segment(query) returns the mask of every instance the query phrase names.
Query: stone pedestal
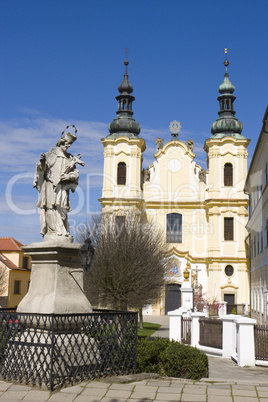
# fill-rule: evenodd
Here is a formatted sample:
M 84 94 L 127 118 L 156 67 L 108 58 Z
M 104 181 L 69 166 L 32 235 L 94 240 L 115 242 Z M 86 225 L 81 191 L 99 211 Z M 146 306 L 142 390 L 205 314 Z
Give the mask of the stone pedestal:
M 181 287 L 181 305 L 182 307 L 187 309 L 188 310 L 192 310 L 193 308 L 193 288 L 191 287 L 189 282 L 186 282 L 184 281 Z
M 75 243 L 71 244 L 63 241 L 54 243 L 46 242 L 34 243 L 28 246 L 23 247 L 26 256 L 30 256 L 32 260 L 31 282 L 28 292 L 17 307 L 17 312 L 23 313 L 46 314 L 80 314 L 92 312 L 92 308 L 90 303 L 83 291 L 83 269 L 80 262 L 80 250 L 83 245 Z

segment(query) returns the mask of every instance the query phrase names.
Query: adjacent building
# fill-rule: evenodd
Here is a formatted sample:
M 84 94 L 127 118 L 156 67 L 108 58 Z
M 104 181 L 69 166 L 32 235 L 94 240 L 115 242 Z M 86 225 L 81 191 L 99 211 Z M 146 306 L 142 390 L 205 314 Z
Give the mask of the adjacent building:
M 24 253 L 22 249 L 23 244 L 11 237 L 0 237 L 0 304 L 2 308 L 15 308 L 26 294 L 27 293 L 30 281 L 31 265 L 30 257 L 24 256 Z
M 234 104 L 235 98 L 233 93 L 235 88 L 230 81 L 227 69 L 229 64 L 226 58 L 224 79 L 219 88 L 219 116 L 212 126 L 211 131 L 212 135 L 205 141 L 204 148 L 208 164 L 205 168 L 195 162 L 194 141 L 191 139 L 185 143 L 179 139 L 180 122 L 175 121 L 170 124 L 171 138 L 166 144 L 162 138 L 155 138 L 156 148 L 153 164 L 143 168 L 143 153 L 146 148 L 146 142 L 140 135 L 140 127 L 133 117 L 132 105 L 135 99 L 132 94 L 133 88 L 129 81 L 127 68 L 129 60 L 125 60 L 125 72 L 123 80 L 119 87 L 117 116 L 109 125 L 109 134 L 102 141 L 104 148 L 104 174 L 102 196 L 100 200 L 103 214 L 109 214 L 114 221 L 122 222 L 129 212 L 142 213 L 152 223 L 163 231 L 166 241 L 166 248 L 170 266 L 161 300 L 153 301 L 146 311 L 152 314 L 164 314 L 180 306 L 180 289 L 183 279 L 183 272 L 190 263 L 192 280 L 208 299 L 238 304 L 249 301 L 249 274 L 245 243 L 249 201 L 244 189 L 247 172 L 247 147 L 250 141 L 241 133 L 243 126 L 235 116 Z
M 268 320 L 268 184 L 268 105 L 267 107 L 264 116 L 261 130 L 253 156 L 251 162 L 245 184 L 245 190 L 249 195 L 250 199 L 249 218 L 247 225 L 249 250 L 250 270 L 251 312 L 251 317 L 257 319 L 260 324 L 266 324 Z

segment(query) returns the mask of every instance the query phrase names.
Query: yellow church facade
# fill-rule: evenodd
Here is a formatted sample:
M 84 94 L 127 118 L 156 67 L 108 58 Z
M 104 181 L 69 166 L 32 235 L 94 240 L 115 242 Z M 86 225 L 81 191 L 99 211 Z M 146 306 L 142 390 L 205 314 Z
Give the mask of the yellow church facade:
M 235 98 L 233 94 L 234 88 L 229 79 L 226 59 L 224 80 L 219 89 L 220 94 L 218 98 L 220 106 L 219 117 L 212 126 L 212 136 L 205 141 L 204 148 L 207 158 L 207 166 L 205 170 L 195 162 L 194 140 L 182 142 L 179 135 L 180 123 L 176 121 L 170 123 L 171 135 L 170 141 L 165 143 L 160 137 L 155 140 L 156 145 L 155 160 L 151 166 L 143 168 L 143 153 L 146 149 L 145 140 L 139 136 L 140 130 L 139 124 L 133 119 L 132 104 L 135 98 L 131 94 L 133 89 L 128 79 L 127 66 L 129 61 L 125 60 L 126 69 L 123 81 L 119 86 L 117 117 L 109 125 L 110 134 L 102 140 L 104 148 L 104 174 L 102 196 L 100 200 L 102 207 L 102 213 L 108 213 L 114 218 L 126 216 L 130 212 L 139 212 L 146 216 L 147 220 L 165 235 L 167 255 L 169 259 L 169 270 L 161 298 L 145 308 L 145 312 L 152 314 L 165 314 L 181 305 L 180 287 L 183 281 L 183 274 L 187 263 L 191 266 L 190 273 L 193 285 L 209 300 L 226 301 L 230 304 L 241 304 L 249 301 L 249 280 L 248 263 L 245 240 L 247 234 L 245 228 L 248 216 L 248 196 L 243 192 L 247 173 L 247 147 L 250 141 L 241 134 L 242 124 L 236 119 L 233 105 Z

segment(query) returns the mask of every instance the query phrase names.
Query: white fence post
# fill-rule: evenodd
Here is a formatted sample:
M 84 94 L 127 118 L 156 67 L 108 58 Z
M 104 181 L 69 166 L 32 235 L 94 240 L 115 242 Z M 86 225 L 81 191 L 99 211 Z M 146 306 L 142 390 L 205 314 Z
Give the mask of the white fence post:
M 224 302 L 219 302 L 218 305 L 218 313 L 219 317 L 226 316 L 227 312 L 227 302 L 223 301 Z
M 222 357 L 225 358 L 231 358 L 236 352 L 236 324 L 234 320 L 237 319 L 237 315 L 227 315 L 222 317 L 221 318 L 221 319 L 223 323 L 222 346 Z
M 240 366 L 255 366 L 255 358 L 254 335 L 254 325 L 257 321 L 253 319 L 243 317 L 239 317 L 235 319 L 237 327 L 237 358 L 238 356 L 237 364 Z
M 168 312 L 169 318 L 169 338 L 170 340 L 174 340 L 180 342 L 181 340 L 181 336 L 182 316 L 182 310 L 180 309 L 179 309 L 172 311 Z
M 201 317 L 205 317 L 207 316 L 206 313 L 198 312 L 196 312 L 191 314 L 192 321 L 191 322 L 191 346 L 195 347 L 199 346 L 200 331 L 199 322 L 199 318 Z

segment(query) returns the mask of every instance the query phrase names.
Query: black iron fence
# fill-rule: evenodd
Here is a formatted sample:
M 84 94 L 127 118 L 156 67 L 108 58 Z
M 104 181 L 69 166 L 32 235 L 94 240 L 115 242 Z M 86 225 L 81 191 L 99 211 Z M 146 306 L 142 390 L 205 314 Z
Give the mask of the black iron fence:
M 254 328 L 254 333 L 255 353 L 255 359 L 258 360 L 262 360 L 267 361 L 268 359 L 268 327 L 265 325 L 255 325 Z
M 70 384 L 102 376 L 134 373 L 136 368 L 137 324 L 137 313 L 129 312 L 97 311 L 90 314 L 80 314 L 60 315 L 15 313 L 15 310 L 0 310 L 0 376 L 6 380 L 40 386 L 52 390 Z
M 218 319 L 201 318 L 199 319 L 200 331 L 200 337 L 199 344 L 203 346 L 214 347 L 212 348 L 222 349 L 222 321 Z
M 189 317 L 182 317 L 181 326 L 181 342 L 185 344 L 191 344 L 191 318 Z

